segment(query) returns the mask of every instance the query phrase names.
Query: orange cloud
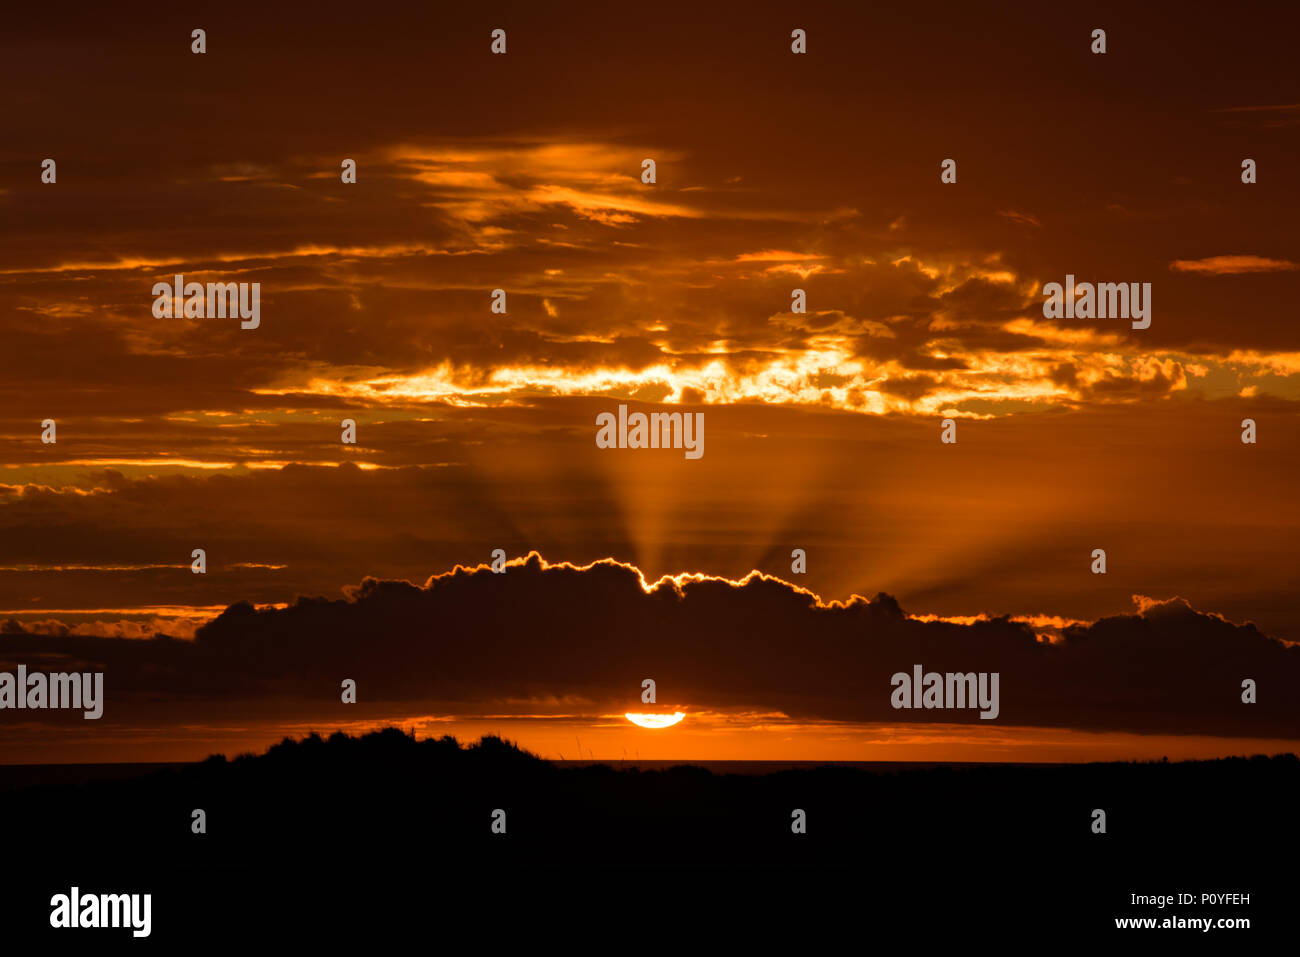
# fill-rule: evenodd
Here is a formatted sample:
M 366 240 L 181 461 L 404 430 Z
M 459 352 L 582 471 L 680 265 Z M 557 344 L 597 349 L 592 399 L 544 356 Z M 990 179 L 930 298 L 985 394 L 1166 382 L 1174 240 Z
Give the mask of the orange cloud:
M 1212 275 L 1229 275 L 1268 272 L 1288 271 L 1300 268 L 1300 264 L 1287 260 L 1281 260 L 1252 255 L 1223 255 L 1193 260 L 1174 260 L 1170 265 L 1171 270 L 1177 272 L 1188 272 Z

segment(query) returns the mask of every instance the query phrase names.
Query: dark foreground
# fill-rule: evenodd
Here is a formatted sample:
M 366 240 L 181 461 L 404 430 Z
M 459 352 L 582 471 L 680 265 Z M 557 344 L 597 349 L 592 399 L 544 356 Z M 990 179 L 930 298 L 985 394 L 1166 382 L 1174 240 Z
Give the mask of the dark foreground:
M 783 923 L 812 935 L 830 919 L 872 935 L 925 932 L 992 942 L 1030 937 L 1047 943 L 1101 932 L 1180 942 L 1196 935 L 1224 946 L 1284 930 L 1299 843 L 1300 760 L 1294 755 L 1186 763 L 934 767 L 886 772 L 838 767 L 726 776 L 687 766 L 655 771 L 555 766 L 491 737 L 464 749 L 452 739 L 416 741 L 392 730 L 355 738 L 339 735 L 277 745 L 265 755 L 176 767 L 139 767 L 135 776 L 91 780 L 63 774 L 0 776 L 6 892 L 0 899 L 0 934 L 48 933 L 82 945 L 118 937 L 135 947 L 190 940 L 357 934 L 377 943 L 415 930 L 424 920 L 484 920 L 494 935 L 523 930 L 516 919 L 536 910 L 537 932 L 621 921 L 636 935 L 688 914 L 742 931 Z M 77 885 L 86 893 L 151 892 L 154 924 L 149 940 L 132 940 L 128 930 L 49 930 L 50 897 Z M 1250 918 L 1251 929 L 1115 929 L 1115 918 Z M 1133 904 L 1133 894 L 1173 897 L 1164 908 Z M 1202 894 L 1249 894 L 1249 901 L 1203 902 Z M 206 834 L 192 833 L 193 810 L 206 812 Z M 1094 809 L 1106 811 L 1106 834 L 1093 833 Z M 806 833 L 792 833 L 794 810 L 806 812 Z M 493 833 L 493 812 L 505 811 L 505 833 Z

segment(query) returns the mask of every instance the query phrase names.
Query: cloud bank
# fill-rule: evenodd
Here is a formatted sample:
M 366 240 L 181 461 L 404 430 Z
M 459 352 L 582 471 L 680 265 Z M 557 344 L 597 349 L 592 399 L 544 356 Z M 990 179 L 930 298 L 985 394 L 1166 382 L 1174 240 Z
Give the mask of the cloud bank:
M 1300 730 L 1300 700 L 1287 692 L 1300 680 L 1300 649 L 1241 624 L 1194 610 L 1184 601 L 1140 598 L 1136 613 L 1062 627 L 1055 641 L 1044 640 L 1029 623 L 1005 617 L 961 622 L 910 619 L 890 595 L 823 603 L 814 593 L 758 572 L 738 581 L 687 574 L 647 584 L 636 567 L 608 560 L 583 567 L 548 563 L 535 553 L 510 563 L 505 574 L 459 567 L 419 585 L 367 578 L 343 599 L 301 598 L 289 607 L 259 610 L 246 603 L 232 605 L 189 640 L 32 634 L 10 621 L 0 636 L 0 662 L 57 670 L 104 670 L 108 715 L 119 701 L 137 706 L 146 699 L 181 716 L 187 703 L 275 697 L 316 711 L 338 701 L 340 681 L 352 677 L 365 700 L 401 702 L 420 709 L 508 708 L 508 702 L 579 698 L 618 710 L 637 702 L 643 677 L 657 680 L 661 708 L 763 708 L 798 718 L 861 722 L 976 721 L 975 711 L 894 711 L 889 704 L 890 676 L 920 663 L 928 671 L 1001 673 L 1001 724 L 1135 732 L 1292 737 Z M 1259 684 L 1259 704 L 1242 704 L 1240 682 L 1250 677 Z

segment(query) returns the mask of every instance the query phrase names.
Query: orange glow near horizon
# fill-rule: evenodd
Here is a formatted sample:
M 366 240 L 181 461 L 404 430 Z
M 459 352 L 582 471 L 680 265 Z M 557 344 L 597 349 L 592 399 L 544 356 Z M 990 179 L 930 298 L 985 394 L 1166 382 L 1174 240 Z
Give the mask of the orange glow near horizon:
M 49 729 L 43 738 L 0 741 L 0 764 L 102 763 L 106 748 L 118 762 L 200 761 L 212 754 L 262 753 L 285 737 L 300 739 L 314 732 L 326 737 L 338 731 L 355 736 L 393 726 L 420 739 L 453 736 L 465 746 L 493 734 L 547 760 L 644 761 L 693 763 L 714 761 L 903 762 L 967 763 L 974 762 L 1075 763 L 1105 761 L 1187 760 L 1299 752 L 1296 740 L 1086 731 L 1072 729 L 1011 726 L 991 728 L 968 724 L 901 725 L 793 720 L 776 713 L 692 712 L 692 724 L 680 723 L 672 735 L 645 734 L 628 726 L 624 714 L 586 715 L 407 715 L 379 707 L 350 722 L 266 716 L 251 719 L 211 715 L 190 727 L 185 735 L 159 735 L 155 726 L 131 725 L 106 734 L 107 729 L 88 730 L 75 725 Z M 48 761 L 53 748 L 60 760 Z

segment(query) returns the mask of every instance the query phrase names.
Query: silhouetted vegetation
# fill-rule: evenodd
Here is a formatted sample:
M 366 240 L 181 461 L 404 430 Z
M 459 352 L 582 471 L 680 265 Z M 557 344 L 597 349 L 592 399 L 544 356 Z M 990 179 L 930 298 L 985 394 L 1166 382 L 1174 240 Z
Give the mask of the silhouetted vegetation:
M 494 736 L 464 747 L 452 737 L 420 740 L 392 728 L 354 738 L 342 733 L 283 741 L 259 756 L 217 757 L 124 780 L 25 787 L 0 792 L 0 814 L 29 824 L 9 840 L 38 846 L 43 853 L 106 854 L 192 866 L 397 854 L 479 857 L 543 864 L 563 853 L 634 866 L 712 864 L 853 865 L 864 854 L 904 853 L 904 861 L 937 849 L 986 866 L 1016 850 L 1073 855 L 1098 865 L 1115 855 L 1160 856 L 1194 850 L 1197 858 L 1234 855 L 1296 837 L 1291 805 L 1300 785 L 1300 764 L 1295 755 L 1189 762 L 944 767 L 887 772 L 832 766 L 759 775 L 716 774 L 690 765 L 655 771 L 601 767 L 559 767 Z M 807 834 L 791 834 L 791 812 L 798 807 L 808 814 Z M 490 832 L 491 812 L 500 807 L 508 816 L 505 836 Z M 191 833 L 191 811 L 206 811 L 207 834 Z M 1091 833 L 1094 808 L 1106 810 L 1107 834 Z
M 310 912 L 328 895 L 373 896 L 367 915 L 389 908 L 393 894 L 417 895 L 434 886 L 451 887 L 472 901 L 489 902 L 515 879 L 530 897 L 572 885 L 525 877 L 538 868 L 573 868 L 587 881 L 599 869 L 678 871 L 692 867 L 797 868 L 803 874 L 787 884 L 821 903 L 835 899 L 893 920 L 905 912 L 984 921 L 996 914 L 1017 922 L 1078 917 L 1096 931 L 1112 916 L 1135 913 L 1129 894 L 1224 890 L 1253 893 L 1252 916 L 1283 901 L 1276 878 L 1291 868 L 1298 842 L 1293 804 L 1300 780 L 1296 755 L 1201 761 L 1055 765 L 987 765 L 876 769 L 834 766 L 760 774 L 718 774 L 690 765 L 661 770 L 552 764 L 494 736 L 465 746 L 451 738 L 418 740 L 394 728 L 357 737 L 341 733 L 280 742 L 262 755 L 212 756 L 207 761 L 75 784 L 68 768 L 42 786 L 40 769 L 0 776 L 0 814 L 7 823 L 6 849 L 27 864 L 15 906 L 25 915 L 46 913 L 49 895 L 73 884 L 144 888 L 158 894 L 157 912 L 183 939 L 193 922 L 209 920 L 216 902 L 235 892 L 261 915 L 281 914 L 291 899 Z M 807 834 L 791 833 L 791 813 L 796 807 L 807 813 Z M 191 811 L 206 811 L 206 834 L 191 833 Z M 1092 833 L 1092 811 L 1105 809 L 1107 834 Z M 490 831 L 494 808 L 506 811 L 506 834 Z M 777 886 L 768 875 L 750 886 L 756 894 Z M 637 874 L 631 883 L 669 879 Z

